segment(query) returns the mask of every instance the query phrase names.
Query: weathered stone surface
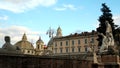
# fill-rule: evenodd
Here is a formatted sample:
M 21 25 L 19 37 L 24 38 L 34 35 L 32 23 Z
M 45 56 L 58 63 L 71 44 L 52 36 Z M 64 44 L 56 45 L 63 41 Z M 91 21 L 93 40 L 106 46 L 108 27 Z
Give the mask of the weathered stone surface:
M 101 58 L 101 62 L 104 63 L 108 63 L 106 64 L 110 63 L 114 64 L 119 63 L 119 56 L 117 55 L 103 55 Z
M 101 62 L 97 63 L 92 65 L 93 68 L 120 68 L 120 60 L 118 55 L 105 55 L 101 56 L 100 60 L 101 58 Z
M 92 61 L 83 60 L 71 59 L 64 57 L 66 58 L 62 57 L 63 58 L 59 57 L 45 56 L 39 56 L 27 55 L 23 55 L 9 54 L 0 54 L 0 68 L 89 68 L 93 67 L 90 65 L 92 65 Z

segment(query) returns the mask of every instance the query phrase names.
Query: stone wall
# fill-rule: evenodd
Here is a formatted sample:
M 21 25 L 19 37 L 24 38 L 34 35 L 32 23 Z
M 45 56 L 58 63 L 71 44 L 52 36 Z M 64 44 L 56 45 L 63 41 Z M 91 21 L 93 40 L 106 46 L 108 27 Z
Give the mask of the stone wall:
M 5 54 L 0 54 L 0 68 L 91 68 L 92 62 L 93 61 L 84 60 L 72 59 L 64 57 L 59 57 L 45 56 L 38 56 L 24 55 L 17 55 L 13 54 L 15 55 Z
M 101 57 L 101 62 L 93 64 L 92 63 L 92 68 L 120 68 L 120 59 L 118 55 L 104 55 L 102 56 Z

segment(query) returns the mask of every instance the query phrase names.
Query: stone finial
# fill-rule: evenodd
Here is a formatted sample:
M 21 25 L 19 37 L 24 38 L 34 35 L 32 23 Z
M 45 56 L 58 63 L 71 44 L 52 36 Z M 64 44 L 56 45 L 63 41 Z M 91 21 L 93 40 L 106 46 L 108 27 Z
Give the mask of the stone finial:
M 25 33 L 24 34 L 22 38 L 23 41 L 27 41 L 27 37 Z

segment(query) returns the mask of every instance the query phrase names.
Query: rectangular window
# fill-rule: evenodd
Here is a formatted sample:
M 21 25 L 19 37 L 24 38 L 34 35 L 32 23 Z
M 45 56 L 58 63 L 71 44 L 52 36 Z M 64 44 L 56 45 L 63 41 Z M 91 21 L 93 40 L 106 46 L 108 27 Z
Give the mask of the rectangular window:
M 68 41 L 66 41 L 66 46 L 68 46 Z
M 29 53 L 30 53 L 29 49 L 28 52 Z
M 94 43 L 94 38 L 91 38 L 91 43 Z
M 34 53 L 32 50 L 32 55 Z
M 80 52 L 80 47 L 78 47 L 78 52 Z
M 62 53 L 62 48 L 60 48 L 60 53 Z
M 85 39 L 85 44 L 87 44 L 87 39 Z
M 57 48 L 55 48 L 55 53 L 57 53 Z
M 68 53 L 68 48 L 66 48 L 66 53 Z
M 57 47 L 57 43 L 55 43 L 55 47 Z
M 80 40 L 78 40 L 78 44 L 80 44 Z
M 60 42 L 60 46 L 62 46 L 62 42 Z
M 85 52 L 87 52 L 87 46 L 85 46 Z
M 74 40 L 72 40 L 72 45 L 74 45 Z
M 74 48 L 72 48 L 72 52 L 74 52 Z

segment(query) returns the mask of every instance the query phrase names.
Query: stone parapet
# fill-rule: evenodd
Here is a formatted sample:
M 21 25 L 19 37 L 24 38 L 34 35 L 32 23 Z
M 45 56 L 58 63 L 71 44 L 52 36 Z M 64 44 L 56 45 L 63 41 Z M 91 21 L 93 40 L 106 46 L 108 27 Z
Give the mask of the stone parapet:
M 102 55 L 101 58 L 98 59 L 101 60 L 99 63 L 96 63 L 92 64 L 92 68 L 120 68 L 120 60 L 118 59 L 120 59 L 118 55 Z
M 109 64 L 113 63 L 111 64 L 117 64 L 115 63 L 119 64 L 120 63 L 119 60 L 119 56 L 117 55 L 104 55 L 102 56 L 101 57 L 101 63 L 107 64 L 111 63 Z
M 90 65 L 92 65 L 92 61 L 88 60 L 82 60 L 70 58 L 62 56 L 42 56 L 28 55 L 20 54 L 22 55 L 18 54 L 20 55 L 14 54 L 0 54 L 0 68 L 89 68 L 93 67 Z

